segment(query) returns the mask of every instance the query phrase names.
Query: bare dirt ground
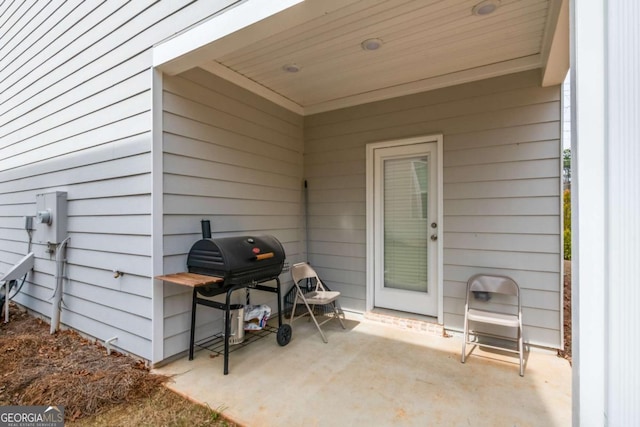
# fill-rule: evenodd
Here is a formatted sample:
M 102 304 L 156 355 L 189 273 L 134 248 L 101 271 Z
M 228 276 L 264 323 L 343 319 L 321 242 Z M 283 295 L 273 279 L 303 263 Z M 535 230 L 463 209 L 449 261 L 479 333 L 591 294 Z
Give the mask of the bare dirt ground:
M 48 324 L 32 317 L 10 304 L 10 323 L 0 325 L 0 405 L 59 405 L 65 407 L 65 424 L 72 426 L 227 426 L 233 425 L 217 412 L 193 403 L 166 389 L 162 384 L 170 379 L 166 377 L 151 374 L 142 362 L 115 352 L 107 356 L 106 349 L 85 339 L 71 331 L 62 331 L 50 336 Z

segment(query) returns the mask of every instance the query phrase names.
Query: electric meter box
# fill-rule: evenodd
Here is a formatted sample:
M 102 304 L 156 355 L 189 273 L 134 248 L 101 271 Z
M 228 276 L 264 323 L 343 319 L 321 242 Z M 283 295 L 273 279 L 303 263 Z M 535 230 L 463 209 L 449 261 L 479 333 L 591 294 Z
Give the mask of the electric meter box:
M 51 243 L 57 244 L 62 242 L 67 236 L 67 192 L 50 192 L 52 193 L 36 194 L 36 201 L 35 232 L 35 242 L 44 244 Z

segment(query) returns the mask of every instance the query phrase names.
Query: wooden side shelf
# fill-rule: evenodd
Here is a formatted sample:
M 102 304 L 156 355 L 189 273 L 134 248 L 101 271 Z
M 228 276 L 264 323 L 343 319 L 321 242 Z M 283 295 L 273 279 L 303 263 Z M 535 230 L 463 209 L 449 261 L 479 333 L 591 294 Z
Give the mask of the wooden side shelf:
M 156 279 L 165 281 L 180 285 L 191 287 L 193 288 L 203 286 L 210 284 L 219 283 L 223 282 L 223 278 L 211 276 L 185 272 L 171 274 L 158 276 L 155 277 Z

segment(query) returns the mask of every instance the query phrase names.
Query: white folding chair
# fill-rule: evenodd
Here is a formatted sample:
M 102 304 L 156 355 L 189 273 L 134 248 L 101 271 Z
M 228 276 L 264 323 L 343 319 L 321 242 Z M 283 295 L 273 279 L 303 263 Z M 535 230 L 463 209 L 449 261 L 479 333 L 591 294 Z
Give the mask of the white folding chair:
M 344 330 L 345 328 L 336 306 L 336 301 L 340 295 L 340 292 L 334 291 L 328 291 L 321 281 L 314 269 L 308 263 L 297 263 L 292 266 L 291 273 L 296 291 L 291 315 L 289 323 L 291 325 L 295 319 L 308 315 L 312 319 L 321 335 L 323 341 L 327 344 L 328 340 L 320 327 L 332 319 L 337 319 Z M 319 323 L 314 314 L 315 305 L 322 306 L 330 306 L 332 310 L 331 316 Z M 300 282 L 304 280 L 311 280 L 315 282 L 313 290 L 305 294 L 300 286 Z M 302 301 L 308 311 L 296 317 L 296 308 L 298 301 Z
M 465 364 L 466 354 L 466 345 L 470 344 L 476 346 L 487 347 L 519 354 L 520 376 L 524 376 L 523 351 L 522 316 L 520 293 L 519 287 L 513 279 L 505 276 L 477 274 L 468 279 L 465 307 L 464 326 L 464 338 L 462 348 L 461 362 Z M 488 309 L 488 301 L 492 294 L 498 294 L 505 295 L 507 299 L 514 299 L 517 304 L 517 313 L 499 311 L 495 309 L 496 304 L 492 304 L 492 310 Z M 470 328 L 470 322 L 474 322 L 474 325 L 492 325 L 516 330 L 516 337 L 507 336 L 478 331 Z M 496 338 L 517 343 L 517 350 L 510 347 L 485 343 L 478 341 L 483 337 Z M 487 307 L 479 308 L 479 304 L 483 304 Z M 475 300 L 483 301 L 474 305 Z M 474 337 L 470 341 L 470 335 Z

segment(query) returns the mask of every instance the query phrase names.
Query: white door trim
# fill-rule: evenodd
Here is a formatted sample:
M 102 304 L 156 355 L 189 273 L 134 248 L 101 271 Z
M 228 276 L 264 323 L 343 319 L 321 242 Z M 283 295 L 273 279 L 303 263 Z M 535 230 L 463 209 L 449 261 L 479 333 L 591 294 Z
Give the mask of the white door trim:
M 438 261 L 437 272 L 438 302 L 438 323 L 443 323 L 443 204 L 443 134 L 437 134 L 394 140 L 390 140 L 367 144 L 366 149 L 366 264 L 366 312 L 374 309 L 374 298 L 375 274 L 374 261 L 375 257 L 374 244 L 374 232 L 375 228 L 374 219 L 374 150 L 381 148 L 415 144 L 429 142 L 435 142 L 437 146 L 437 170 L 438 176 L 437 201 L 438 206 L 437 219 L 438 224 L 437 231 L 437 249 Z

